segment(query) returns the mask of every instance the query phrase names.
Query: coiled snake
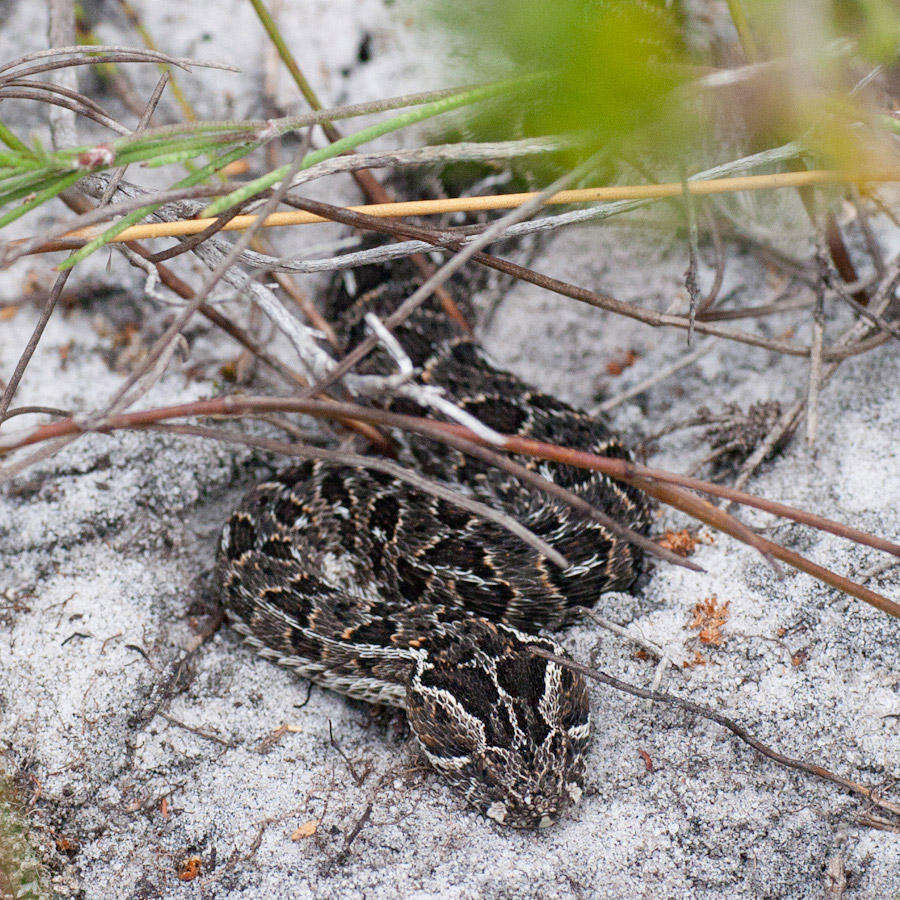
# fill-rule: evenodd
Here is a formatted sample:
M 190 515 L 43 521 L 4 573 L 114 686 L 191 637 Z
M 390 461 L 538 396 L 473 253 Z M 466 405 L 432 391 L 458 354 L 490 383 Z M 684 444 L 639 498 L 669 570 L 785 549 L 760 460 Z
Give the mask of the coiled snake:
M 402 436 L 401 461 L 461 492 L 507 512 L 565 556 L 571 566 L 563 571 L 501 526 L 376 470 L 312 462 L 290 467 L 254 488 L 231 516 L 222 533 L 216 571 L 226 610 L 234 627 L 264 655 L 323 686 L 366 701 L 404 707 L 419 746 L 430 764 L 490 818 L 515 827 L 547 826 L 580 795 L 590 728 L 587 690 L 581 675 L 529 651 L 535 646 L 565 656 L 558 644 L 539 633 L 555 630 L 604 591 L 627 588 L 637 575 L 639 552 L 595 521 L 487 464 L 415 436 Z M 495 367 L 478 344 L 459 333 L 438 309 L 425 306 L 394 332 L 425 383 L 439 387 L 459 406 L 496 430 L 614 456 L 628 456 L 617 437 L 601 423 Z M 600 474 L 523 458 L 522 463 L 557 482 L 636 531 L 647 531 L 650 513 L 643 495 Z M 342 338 L 349 350 L 365 335 L 364 310 L 391 311 L 408 292 L 404 283 L 375 267 L 356 271 L 357 297 L 333 290 L 330 313 L 340 317 Z M 359 371 L 387 375 L 395 364 L 379 349 L 368 356 Z M 427 415 L 412 400 L 393 399 L 391 410 Z

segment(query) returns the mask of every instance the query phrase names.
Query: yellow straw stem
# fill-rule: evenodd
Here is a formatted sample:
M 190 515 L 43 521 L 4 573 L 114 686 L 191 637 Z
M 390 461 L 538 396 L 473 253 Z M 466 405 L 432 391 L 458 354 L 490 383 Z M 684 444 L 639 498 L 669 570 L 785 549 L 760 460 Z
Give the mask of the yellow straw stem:
M 858 184 L 900 181 L 900 170 L 868 173 L 848 173 L 826 170 L 805 171 L 690 181 L 686 184 L 691 195 L 705 195 L 741 191 L 847 183 Z M 507 209 L 522 205 L 534 197 L 535 192 L 388 203 L 347 207 L 352 211 L 382 218 L 436 215 L 455 212 L 472 212 Z M 613 186 L 562 191 L 546 199 L 545 205 L 653 199 L 681 196 L 684 185 L 680 182 Z M 192 235 L 203 231 L 215 222 L 214 217 L 135 225 L 125 230 L 114 238 L 114 242 Z M 277 227 L 329 222 L 326 218 L 308 212 L 293 210 L 273 213 L 266 218 L 261 227 Z M 246 229 L 258 219 L 253 215 L 239 215 L 230 220 L 222 229 L 229 231 Z M 90 228 L 71 232 L 65 239 L 91 239 L 99 233 L 98 229 Z

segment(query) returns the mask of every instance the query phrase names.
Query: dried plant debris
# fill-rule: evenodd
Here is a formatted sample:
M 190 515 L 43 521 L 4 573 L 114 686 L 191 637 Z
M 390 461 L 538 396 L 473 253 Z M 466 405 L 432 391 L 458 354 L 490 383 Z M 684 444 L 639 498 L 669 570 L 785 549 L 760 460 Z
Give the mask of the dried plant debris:
M 704 532 L 685 528 L 677 531 L 668 529 L 659 540 L 659 545 L 684 558 L 690 556 L 696 551 L 698 544 L 711 544 L 715 542 L 713 536 Z
M 711 597 L 698 601 L 693 608 L 689 625 L 690 629 L 697 631 L 697 637 L 702 644 L 709 646 L 721 646 L 725 640 L 723 629 L 728 619 L 729 614 L 730 600 L 720 603 L 715 595 Z
M 192 855 L 182 860 L 178 868 L 178 878 L 183 881 L 191 881 L 197 878 L 202 872 L 202 861 L 200 857 Z
M 746 413 L 738 403 L 726 403 L 718 414 L 714 414 L 707 406 L 700 407 L 697 412 L 697 424 L 707 424 L 704 437 L 711 451 L 696 468 L 712 463 L 715 474 L 721 475 L 735 472 L 752 453 L 762 444 L 782 415 L 782 404 L 776 400 L 756 402 L 748 406 Z M 765 459 L 773 459 L 788 441 L 789 435 L 785 434 L 772 448 Z

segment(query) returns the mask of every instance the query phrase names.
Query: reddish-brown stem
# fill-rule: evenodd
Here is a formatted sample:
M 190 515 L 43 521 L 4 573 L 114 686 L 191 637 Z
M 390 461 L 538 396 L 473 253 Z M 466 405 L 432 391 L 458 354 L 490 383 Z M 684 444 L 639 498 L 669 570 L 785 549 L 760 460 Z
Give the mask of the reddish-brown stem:
M 502 444 L 492 448 L 599 471 L 648 491 L 662 501 L 674 505 L 772 556 L 900 619 L 900 605 L 868 589 L 817 565 L 795 553 L 750 532 L 733 517 L 675 485 L 684 477 L 639 466 L 633 463 L 513 436 L 504 436 Z M 167 419 L 189 416 L 238 415 L 248 412 L 294 411 L 318 417 L 350 419 L 417 432 L 442 441 L 449 434 L 484 446 L 488 443 L 460 425 L 407 416 L 336 401 L 296 398 L 238 397 L 223 397 L 215 399 L 111 416 L 103 424 L 102 431 L 136 427 Z M 41 426 L 22 438 L 0 446 L 0 454 L 43 441 L 77 432 L 79 428 L 70 418 Z M 900 556 L 900 548 L 886 543 L 890 551 Z M 864 534 L 866 544 L 881 540 Z

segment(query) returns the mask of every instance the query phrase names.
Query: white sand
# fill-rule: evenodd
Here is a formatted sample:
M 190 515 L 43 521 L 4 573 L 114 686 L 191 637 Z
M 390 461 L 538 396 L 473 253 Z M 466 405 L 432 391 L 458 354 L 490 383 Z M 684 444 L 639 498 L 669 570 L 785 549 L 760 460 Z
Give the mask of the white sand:
M 264 469 L 247 454 L 191 439 L 122 433 L 88 437 L 22 475 L 0 503 L 0 747 L 10 769 L 41 788 L 32 816 L 60 894 L 91 897 L 504 896 L 823 896 L 830 887 L 826 868 L 845 873 L 847 897 L 890 897 L 900 884 L 900 837 L 859 825 L 863 805 L 835 787 L 777 768 L 711 725 L 604 690 L 593 690 L 595 732 L 585 800 L 557 826 L 541 833 L 515 833 L 483 819 L 416 761 L 393 727 L 371 721 L 362 705 L 308 686 L 247 651 L 226 628 L 200 650 L 188 686 L 149 721 L 142 720 L 160 681 L 194 636 L 189 610 L 212 563 L 216 534 L 230 506 Z M 667 688 L 730 713 L 776 747 L 872 785 L 897 771 L 897 628 L 890 618 L 790 570 L 778 578 L 752 551 L 721 535 L 694 555 L 707 574 L 658 565 L 641 597 L 606 595 L 596 608 L 685 659 L 700 648 L 708 664 L 668 676 Z M 813 454 L 799 438 L 749 489 L 889 537 L 898 532 L 896 350 L 891 345 L 847 362 L 822 397 L 820 434 Z M 684 334 L 655 331 L 520 284 L 510 291 L 485 339 L 498 358 L 541 386 L 587 406 L 599 386 L 621 391 L 686 353 Z M 307 70 L 328 102 L 384 96 L 417 87 L 396 9 L 372 2 L 292 3 L 283 20 Z M 806 382 L 805 362 L 722 342 L 699 363 L 615 411 L 614 424 L 640 436 L 691 414 L 700 404 L 794 398 Z M 620 296 L 665 305 L 680 289 L 686 250 L 676 241 L 667 252 L 656 235 L 605 226 L 559 235 L 534 260 L 537 268 Z M 148 26 L 170 52 L 242 59 L 247 76 L 198 74 L 183 80 L 195 97 L 200 83 L 230 86 L 236 115 L 255 114 L 263 40 L 247 3 L 141 4 Z M 15 402 L 89 408 L 111 393 L 122 378 L 104 360 L 111 340 L 98 325 L 112 313 L 103 305 L 53 318 Z M 884 555 L 793 525 L 778 524 L 771 536 L 816 561 L 852 576 L 876 564 Z M 630 647 L 593 627 L 579 627 L 564 637 L 574 655 L 640 685 L 651 682 L 653 663 L 634 658 Z M 24 3 L 0 23 L 2 58 L 43 43 L 39 11 Z M 688 624 L 696 601 L 713 596 L 731 604 L 721 647 L 700 647 Z M 212 366 L 197 380 L 175 364 L 145 402 L 154 405 L 213 395 Z M 36 320 L 31 306 L 0 327 L 0 373 L 7 378 Z M 733 257 L 726 285 L 743 303 L 763 302 L 765 282 L 753 260 Z M 705 452 L 693 431 L 664 442 L 653 464 L 684 472 Z M 233 356 L 233 345 L 199 325 L 193 334 L 192 359 Z M 84 266 L 84 274 L 138 288 L 141 282 L 115 258 L 110 275 L 99 258 Z M 605 364 L 631 347 L 640 359 L 619 378 L 605 374 Z M 358 67 L 354 56 L 363 29 L 372 31 L 374 63 Z M 175 877 L 182 860 L 200 856 L 203 874 L 189 883 Z M 335 858 L 370 801 L 372 812 L 342 861 Z M 25 267 L 0 279 L 3 300 L 14 298 Z M 869 584 L 896 597 L 898 568 Z M 71 858 L 52 849 L 55 835 L 79 844 Z M 266 749 L 259 742 L 287 722 L 293 728 Z M 315 834 L 291 840 L 296 828 L 317 821 Z M 748 512 L 750 525 L 770 527 L 770 517 Z M 199 100 L 204 115 L 222 115 L 223 108 Z M 156 78 L 147 67 L 137 80 L 143 88 Z M 783 317 L 766 323 L 774 335 L 786 326 Z

